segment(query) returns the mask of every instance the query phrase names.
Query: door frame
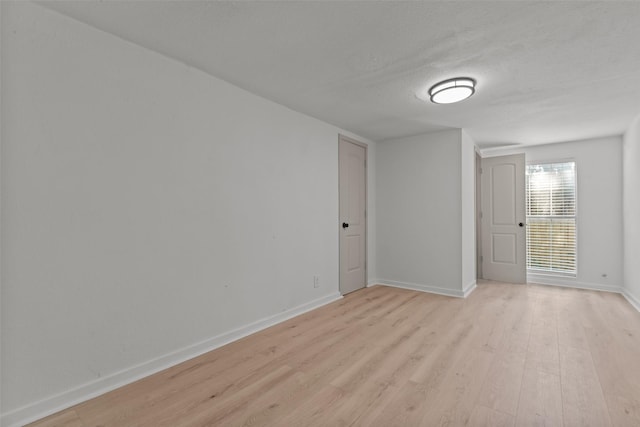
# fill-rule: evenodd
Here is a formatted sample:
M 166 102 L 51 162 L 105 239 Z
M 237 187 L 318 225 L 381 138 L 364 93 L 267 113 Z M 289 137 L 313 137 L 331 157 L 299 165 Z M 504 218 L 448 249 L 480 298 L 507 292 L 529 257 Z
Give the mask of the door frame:
M 338 212 L 337 219 L 338 235 L 339 239 L 338 244 L 338 262 L 339 268 L 338 273 L 339 291 L 341 295 L 343 295 L 341 279 L 341 252 L 343 249 L 341 243 L 341 221 L 340 214 L 341 210 L 340 201 L 340 184 L 341 180 L 340 171 L 340 143 L 342 142 L 351 143 L 364 149 L 364 174 L 365 196 L 364 235 L 364 248 L 365 254 L 364 277 L 364 288 L 368 287 L 368 145 L 345 135 L 339 134 L 338 137 Z

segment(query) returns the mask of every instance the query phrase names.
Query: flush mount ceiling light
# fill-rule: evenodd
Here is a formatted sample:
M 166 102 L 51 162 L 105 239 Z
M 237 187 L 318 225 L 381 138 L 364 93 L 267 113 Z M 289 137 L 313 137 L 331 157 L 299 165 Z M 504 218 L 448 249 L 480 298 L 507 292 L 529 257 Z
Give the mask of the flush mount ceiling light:
M 433 102 L 439 104 L 448 104 L 458 102 L 468 98 L 474 94 L 476 82 L 473 78 L 461 77 L 446 80 L 433 85 L 428 92 L 429 99 Z

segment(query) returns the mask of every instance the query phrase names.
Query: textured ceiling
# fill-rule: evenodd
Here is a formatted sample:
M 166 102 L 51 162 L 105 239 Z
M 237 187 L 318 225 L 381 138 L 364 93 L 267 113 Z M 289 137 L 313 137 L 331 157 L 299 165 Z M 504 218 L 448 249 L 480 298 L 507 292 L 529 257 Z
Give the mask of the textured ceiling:
M 622 133 L 634 117 L 640 114 L 640 2 L 321 2 L 99 1 L 56 1 L 41 4 L 120 37 L 176 59 L 250 91 L 301 112 L 377 141 L 455 127 L 465 128 L 481 147 L 508 144 L 531 144 L 562 141 Z M 460 104 L 436 105 L 417 100 L 415 92 L 440 80 L 457 76 L 471 76 L 478 81 L 476 95 Z

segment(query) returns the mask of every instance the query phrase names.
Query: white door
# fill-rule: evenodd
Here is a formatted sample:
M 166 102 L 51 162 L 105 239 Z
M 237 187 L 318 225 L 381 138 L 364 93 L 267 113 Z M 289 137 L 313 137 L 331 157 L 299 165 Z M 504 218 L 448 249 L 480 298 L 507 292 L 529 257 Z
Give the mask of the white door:
M 344 137 L 340 135 L 339 144 L 339 207 L 340 259 L 340 290 L 343 295 L 366 286 L 366 146 Z
M 526 237 L 525 226 L 526 222 L 525 211 L 525 158 L 524 154 L 486 158 L 482 158 L 482 257 L 483 261 L 482 268 L 483 277 L 486 279 L 514 283 L 526 283 Z

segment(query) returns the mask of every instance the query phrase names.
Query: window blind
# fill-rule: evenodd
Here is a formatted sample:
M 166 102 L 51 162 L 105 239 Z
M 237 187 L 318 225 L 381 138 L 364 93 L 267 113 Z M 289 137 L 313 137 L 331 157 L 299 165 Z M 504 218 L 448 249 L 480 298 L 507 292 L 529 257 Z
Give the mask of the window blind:
M 576 275 L 576 177 L 575 162 L 559 163 L 537 164 L 527 165 L 526 172 L 527 216 L 527 268 L 534 271 Z

